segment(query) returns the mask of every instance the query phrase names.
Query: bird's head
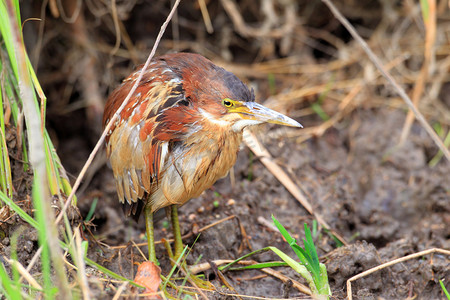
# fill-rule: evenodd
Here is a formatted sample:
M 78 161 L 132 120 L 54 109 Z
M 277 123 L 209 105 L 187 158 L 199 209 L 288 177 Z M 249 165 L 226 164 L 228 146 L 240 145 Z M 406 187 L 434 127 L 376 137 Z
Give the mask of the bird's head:
M 236 132 L 241 132 L 245 127 L 265 123 L 271 123 L 295 127 L 303 127 L 300 123 L 284 115 L 255 102 L 255 96 L 253 90 L 251 90 L 240 80 L 233 74 L 220 67 L 215 65 L 201 55 L 185 53 L 166 55 L 164 59 L 174 72 L 178 73 L 182 79 L 185 97 L 191 101 L 194 109 L 199 117 L 205 122 L 231 129 Z

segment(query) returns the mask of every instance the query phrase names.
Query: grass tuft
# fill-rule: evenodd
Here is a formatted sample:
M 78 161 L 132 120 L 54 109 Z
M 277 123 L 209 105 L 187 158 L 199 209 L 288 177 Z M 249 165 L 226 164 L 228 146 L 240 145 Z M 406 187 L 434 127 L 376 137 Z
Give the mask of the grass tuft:
M 272 215 L 272 220 L 277 228 L 296 254 L 304 268 L 306 268 L 308 275 L 305 274 L 303 268 L 300 274 L 307 280 L 314 295 L 323 295 L 327 296 L 331 295 L 328 280 L 326 268 L 324 264 L 320 263 L 310 230 L 306 223 L 304 224 L 305 234 L 305 239 L 303 239 L 304 248 L 302 248 L 292 236 L 288 232 L 280 222 Z

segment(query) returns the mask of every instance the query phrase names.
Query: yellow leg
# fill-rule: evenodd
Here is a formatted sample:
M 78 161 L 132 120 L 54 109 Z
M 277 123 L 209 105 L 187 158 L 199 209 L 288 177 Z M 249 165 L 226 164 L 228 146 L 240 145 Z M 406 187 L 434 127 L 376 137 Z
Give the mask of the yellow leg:
M 172 205 L 167 209 L 170 209 L 170 214 L 172 226 L 174 237 L 174 250 L 172 260 L 177 261 L 183 253 L 184 247 L 182 240 L 178 216 L 178 205 Z M 204 281 L 196 276 L 189 273 L 189 269 L 185 261 L 181 259 L 181 267 L 184 271 L 187 276 L 189 281 L 193 284 L 200 288 L 208 289 L 212 289 L 213 285 L 208 281 Z M 168 243 L 166 247 L 169 253 L 171 252 L 171 248 Z
M 153 213 L 151 208 L 150 205 L 145 205 L 144 212 L 145 216 L 146 228 L 147 237 L 148 245 L 148 252 L 149 260 L 157 265 L 159 265 L 159 264 L 156 258 L 154 239 L 154 232 L 153 217 Z
M 181 234 L 178 216 L 178 209 L 177 205 L 171 205 L 170 210 L 171 208 L 171 218 L 172 226 L 174 237 L 174 259 L 177 260 L 180 256 L 181 255 L 184 248 L 181 236 Z

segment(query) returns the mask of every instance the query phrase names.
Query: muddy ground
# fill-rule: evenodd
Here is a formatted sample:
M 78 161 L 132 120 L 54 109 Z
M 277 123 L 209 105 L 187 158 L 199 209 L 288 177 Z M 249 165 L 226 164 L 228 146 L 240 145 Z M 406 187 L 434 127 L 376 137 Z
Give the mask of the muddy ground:
M 314 237 L 321 259 L 326 264 L 333 298 L 343 300 L 346 296 L 346 280 L 379 264 L 433 247 L 450 249 L 450 163 L 443 158 L 434 168 L 428 164 L 438 149 L 420 125 L 414 122 L 409 136 L 403 146 L 397 147 L 406 115 L 405 106 L 376 105 L 359 105 L 338 121 L 321 136 L 299 139 L 298 131 L 272 126 L 263 126 L 253 130 L 278 163 L 302 190 L 316 211 L 349 245 L 339 247 L 329 234 L 322 230 Z M 248 246 L 239 251 L 245 237 L 240 227 L 244 227 L 251 249 L 256 250 L 268 246 L 274 246 L 295 257 L 280 235 L 267 224 L 272 214 L 300 241 L 304 236 L 303 225 L 306 221 L 311 227 L 313 218 L 247 148 L 243 146 L 231 176 L 224 177 L 198 198 L 190 201 L 179 210 L 182 233 L 188 236 L 184 243 L 194 245 L 188 259 L 190 263 L 236 258 L 250 251 Z M 53 52 L 51 43 L 45 45 L 39 66 L 44 87 L 49 96 L 48 126 L 62 161 L 74 181 L 99 134 L 98 121 L 99 113 L 79 105 L 84 93 L 76 87 L 81 83 L 69 76 L 80 71 L 65 64 L 62 73 L 57 71 L 57 57 L 61 57 L 67 49 L 64 41 L 70 40 L 71 26 L 66 24 L 59 32 L 55 29 L 62 21 L 48 13 L 48 31 L 63 34 Z M 88 257 L 127 278 L 133 279 L 137 268 L 133 263 L 145 260 L 131 243 L 145 243 L 143 218 L 138 222 L 125 218 L 118 202 L 112 173 L 102 152 L 79 193 L 79 208 L 83 218 L 87 215 L 94 201 L 98 199 L 90 229 L 96 238 L 86 233 L 90 245 Z M 361 299 L 445 299 L 438 280 L 444 278 L 449 289 L 450 271 L 450 257 L 435 254 L 404 262 L 369 275 L 353 283 L 353 296 Z M 217 41 L 226 39 L 218 33 L 203 37 L 208 41 L 197 46 L 192 21 L 200 16 L 198 9 L 185 4 L 180 11 L 181 31 L 191 29 L 191 34 L 181 38 L 185 43 L 181 50 L 211 54 L 210 58 L 234 56 L 233 62 L 252 63 L 259 55 L 256 44 L 246 49 L 244 37 L 232 45 L 217 46 Z M 306 298 L 303 294 L 279 280 L 258 271 L 226 272 L 226 277 L 239 294 L 250 296 L 285 298 Z M 141 59 L 153 42 L 147 35 L 156 33 L 169 8 L 164 1 L 158 1 L 158 13 L 145 13 L 146 2 L 129 8 L 122 4 L 122 17 Z M 99 92 L 103 99 L 133 68 L 128 56 L 101 56 L 98 50 L 97 70 L 107 72 L 98 79 Z M 321 124 L 323 120 L 313 113 L 299 118 L 299 113 L 317 99 L 318 95 L 284 106 L 284 112 L 295 117 L 307 129 Z M 310 14 L 304 19 L 307 26 L 326 29 L 324 22 L 332 25 L 328 30 L 346 43 L 350 40 L 329 14 Z M 326 62 L 337 58 L 327 51 L 298 46 L 298 40 L 289 53 L 299 52 L 305 64 Z M 28 230 L 24 239 L 19 241 L 19 259 L 25 266 L 37 250 L 37 234 Z M 271 95 L 269 79 L 240 73 L 248 83 L 258 87 L 259 103 Z M 353 17 L 353 23 L 364 25 L 366 35 L 380 23 L 382 10 L 378 4 L 365 11 L 373 10 L 377 16 Z M 92 12 L 85 12 L 85 22 L 90 24 L 99 42 L 114 44 L 112 34 L 101 40 L 105 28 L 98 25 Z M 113 297 L 114 291 L 92 277 L 91 289 L 98 298 Z M 383 86 L 365 92 L 360 103 L 369 103 L 373 97 L 392 97 Z M 172 237 L 162 212 L 162 220 L 156 224 L 156 240 Z M 157 245 L 157 253 L 164 275 L 170 268 L 164 247 Z M 257 261 L 279 260 L 272 252 L 254 256 Z M 305 282 L 289 268 L 276 269 L 299 282 Z M 215 4 L 210 6 L 219 26 L 224 13 L 217 12 L 221 7 Z M 448 113 L 450 106 L 447 93 L 441 92 L 439 100 Z M 169 51 L 173 35 L 170 31 L 159 52 Z M 223 284 L 209 269 L 205 275 L 218 288 Z M 280 53 L 279 43 L 266 60 L 290 56 Z M 197 239 L 198 229 L 228 217 L 235 217 L 204 230 Z M 207 295 L 212 299 L 228 299 L 226 295 L 230 290 Z M 302 4 L 302 9 L 325 11 L 323 6 Z M 77 59 L 84 56 L 82 46 L 69 52 Z M 278 79 L 280 93 L 294 87 Z M 324 103 L 330 115 L 336 114 L 338 107 Z M 8 236 L 2 241 L 4 254 L 9 252 L 9 240 Z M 27 7 L 24 14 L 33 15 L 39 5 Z M 11 222 L 8 232 L 13 232 L 21 222 L 16 218 L 17 223 Z M 347 17 L 365 9 L 356 6 L 355 11 L 345 10 Z M 352 78 L 354 69 L 348 69 L 347 77 Z M 94 269 L 88 268 L 89 274 L 100 275 Z M 146 245 L 139 247 L 146 256 Z
M 277 159 L 310 198 L 316 211 L 320 213 L 330 225 L 349 242 L 348 246 L 337 248 L 333 240 L 322 231 L 316 241 L 328 270 L 333 296 L 340 300 L 346 296 L 345 284 L 347 279 L 363 271 L 387 261 L 433 247 L 449 248 L 449 164 L 444 162 L 433 168 L 427 166 L 428 155 L 434 146 L 421 128 L 415 124 L 409 143 L 386 157 L 386 153 L 397 143 L 405 113 L 393 110 L 367 111 L 362 110 L 354 114 L 351 121 L 327 133 L 323 138 L 299 144 L 287 138 L 272 139 L 259 136 Z M 289 254 L 294 255 L 278 233 L 263 224 L 260 219 L 270 220 L 273 213 L 298 239 L 303 237 L 303 222 L 311 224 L 312 218 L 261 163 L 245 147 L 240 154 L 234 170 L 236 184 L 232 187 L 229 177 L 222 179 L 200 197 L 191 201 L 180 209 L 182 230 L 185 234 L 231 215 L 235 215 L 246 230 L 252 250 L 274 245 Z M 406 262 L 370 275 L 354 283 L 353 292 L 361 299 L 401 299 L 415 294 L 419 299 L 438 299 L 443 297 L 437 280 L 450 277 L 449 259 L 438 254 Z M 126 245 L 129 241 L 144 242 L 139 238 L 145 230 L 143 220 L 138 223 L 124 219 L 116 200 L 111 171 L 104 167 L 96 178 L 105 187 L 96 212 L 97 233 L 107 245 Z M 193 264 L 201 255 L 200 263 L 220 259 L 233 259 L 239 257 L 239 248 L 243 240 L 237 219 L 232 219 L 204 231 L 195 243 L 190 259 Z M 257 271 L 226 274 L 234 287 L 240 294 L 267 297 L 282 297 L 285 289 L 282 282 L 269 276 L 259 280 Z M 124 257 L 120 266 L 116 261 L 104 264 L 128 278 L 132 277 L 129 261 Z M 163 221 L 157 224 L 157 239 L 167 237 Z M 260 261 L 278 260 L 276 256 L 267 253 L 254 258 Z M 157 248 L 158 258 L 164 263 L 165 250 L 162 246 Z M 289 297 L 301 297 L 300 293 L 291 289 Z M 98 249 L 92 247 L 93 257 L 99 256 Z M 287 272 L 294 279 L 302 282 L 298 275 Z M 196 236 L 192 235 L 186 242 L 193 243 Z M 358 128 L 353 131 L 349 130 L 356 121 Z M 134 250 L 135 260 L 142 260 Z M 215 276 L 208 271 L 211 280 Z M 89 208 L 87 202 L 83 212 Z M 220 282 L 212 280 L 219 286 Z

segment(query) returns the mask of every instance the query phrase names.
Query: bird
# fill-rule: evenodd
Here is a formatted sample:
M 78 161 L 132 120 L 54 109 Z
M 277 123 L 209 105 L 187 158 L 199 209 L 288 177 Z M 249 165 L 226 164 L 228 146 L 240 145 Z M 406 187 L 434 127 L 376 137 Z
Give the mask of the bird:
M 142 78 L 128 102 L 108 131 L 105 139 L 107 156 L 114 175 L 119 200 L 123 205 L 125 215 L 138 219 L 142 211 L 145 217 L 149 256 L 149 261 L 157 263 L 154 242 L 153 214 L 160 209 L 166 208 L 170 213 L 174 238 L 174 258 L 179 257 L 183 250 L 178 218 L 178 207 L 197 197 L 221 178 L 225 176 L 236 161 L 245 128 L 264 123 L 271 123 L 295 127 L 303 127 L 300 123 L 284 115 L 255 102 L 255 93 L 233 74 L 220 67 L 201 55 L 192 53 L 171 53 L 154 58 L 145 71 L 141 65 L 111 93 L 106 102 L 103 117 L 103 128 L 105 128 L 125 99 L 142 72 Z

